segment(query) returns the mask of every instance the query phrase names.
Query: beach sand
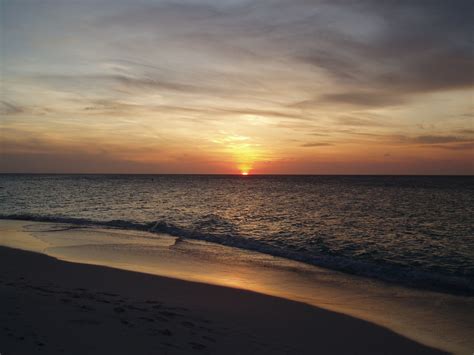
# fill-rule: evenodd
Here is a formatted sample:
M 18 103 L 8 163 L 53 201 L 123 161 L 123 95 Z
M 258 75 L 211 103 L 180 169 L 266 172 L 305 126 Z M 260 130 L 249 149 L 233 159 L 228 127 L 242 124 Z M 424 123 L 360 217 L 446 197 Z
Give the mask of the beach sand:
M 0 327 L 0 353 L 5 354 L 163 354 L 209 353 L 222 354 L 433 354 L 442 352 L 417 343 L 384 328 L 359 319 L 288 300 L 247 291 L 98 266 L 61 261 L 51 257 L 22 250 L 0 247 Z

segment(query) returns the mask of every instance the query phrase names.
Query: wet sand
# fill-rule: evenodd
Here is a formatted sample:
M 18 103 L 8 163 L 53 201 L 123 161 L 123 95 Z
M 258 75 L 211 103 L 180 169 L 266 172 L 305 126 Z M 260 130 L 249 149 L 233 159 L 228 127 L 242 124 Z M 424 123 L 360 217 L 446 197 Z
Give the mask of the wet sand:
M 102 354 L 106 353 L 125 354 L 176 354 L 199 353 L 230 354 L 330 354 L 343 353 L 366 354 L 434 354 L 443 352 L 419 344 L 381 327 L 359 319 L 288 300 L 237 289 L 209 285 L 105 267 L 66 262 L 48 256 L 20 250 L 0 247 L 0 314 L 1 324 L 0 341 L 2 354 Z
M 206 284 L 241 289 L 291 300 L 367 321 L 385 328 L 422 344 L 456 354 L 471 354 L 474 347 L 472 335 L 474 331 L 474 298 L 410 288 L 346 274 L 260 253 L 194 240 L 177 238 L 168 235 L 113 228 L 98 228 L 94 226 L 14 220 L 0 220 L 0 245 L 44 254 L 60 260 L 78 263 L 96 265 Z

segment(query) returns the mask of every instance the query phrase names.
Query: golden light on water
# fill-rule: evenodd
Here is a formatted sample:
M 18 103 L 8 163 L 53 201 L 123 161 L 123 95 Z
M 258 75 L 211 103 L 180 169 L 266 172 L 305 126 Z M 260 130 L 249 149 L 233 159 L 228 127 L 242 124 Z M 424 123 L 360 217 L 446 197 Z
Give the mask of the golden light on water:
M 245 171 L 243 171 L 242 170 L 241 175 L 245 176 L 249 175 L 249 172 Z

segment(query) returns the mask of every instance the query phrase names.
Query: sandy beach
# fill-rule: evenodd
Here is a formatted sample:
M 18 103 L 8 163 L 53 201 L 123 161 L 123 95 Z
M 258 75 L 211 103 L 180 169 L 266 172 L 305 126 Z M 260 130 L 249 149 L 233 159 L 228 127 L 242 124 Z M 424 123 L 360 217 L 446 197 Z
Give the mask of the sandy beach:
M 283 299 L 245 291 L 96 266 L 65 262 L 47 256 L 25 251 L 0 247 L 1 311 L 2 327 L 0 344 L 2 354 L 86 354 L 173 354 L 198 353 L 233 354 L 307 354 L 322 353 L 433 354 L 442 352 L 416 343 L 381 327 L 351 317 Z

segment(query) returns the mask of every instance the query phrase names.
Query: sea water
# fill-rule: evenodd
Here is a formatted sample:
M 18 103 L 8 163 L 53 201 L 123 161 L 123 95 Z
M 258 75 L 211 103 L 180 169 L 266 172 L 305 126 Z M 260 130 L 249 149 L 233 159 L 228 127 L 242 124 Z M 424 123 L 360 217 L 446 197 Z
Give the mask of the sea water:
M 20 175 L 0 174 L 0 218 L 69 223 L 84 226 L 102 226 L 167 234 L 187 240 L 199 240 L 280 257 L 326 268 L 414 287 L 470 296 L 474 295 L 474 233 L 473 222 L 474 200 L 474 179 L 470 177 L 394 176 L 240 176 L 198 175 Z

